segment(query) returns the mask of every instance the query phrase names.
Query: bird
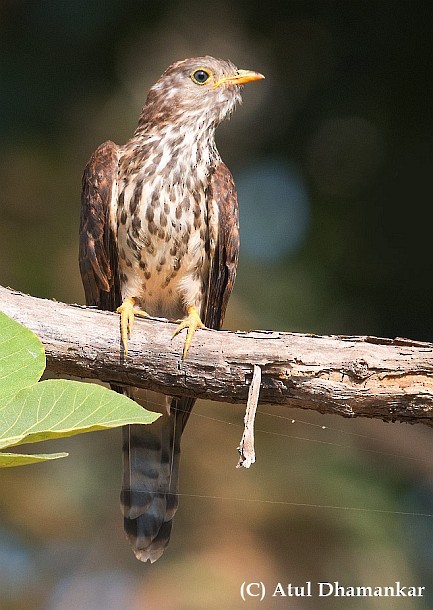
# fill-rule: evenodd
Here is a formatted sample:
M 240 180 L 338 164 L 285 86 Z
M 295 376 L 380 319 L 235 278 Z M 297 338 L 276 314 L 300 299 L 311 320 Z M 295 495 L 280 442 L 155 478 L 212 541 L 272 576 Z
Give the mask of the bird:
M 242 85 L 265 78 L 261 73 L 238 69 L 229 61 L 204 56 L 178 61 L 169 66 L 148 92 L 135 132 L 123 147 L 108 140 L 95 150 L 85 168 L 82 180 L 79 256 L 79 265 L 87 304 L 120 313 L 121 344 L 126 357 L 135 317 L 161 317 L 178 322 L 174 336 L 186 328 L 186 337 L 180 359 L 186 360 L 196 330 L 206 327 L 220 330 L 235 279 L 239 249 L 238 203 L 233 177 L 221 158 L 215 143 L 215 129 L 240 104 Z M 113 389 L 129 396 L 152 411 L 156 405 L 162 416 L 150 425 L 125 425 L 122 434 L 123 472 L 121 499 L 125 531 L 137 559 L 153 563 L 161 556 L 169 542 L 173 518 L 178 506 L 178 479 L 181 436 L 196 399 L 188 397 L 170 397 L 135 388 L 112 385 Z

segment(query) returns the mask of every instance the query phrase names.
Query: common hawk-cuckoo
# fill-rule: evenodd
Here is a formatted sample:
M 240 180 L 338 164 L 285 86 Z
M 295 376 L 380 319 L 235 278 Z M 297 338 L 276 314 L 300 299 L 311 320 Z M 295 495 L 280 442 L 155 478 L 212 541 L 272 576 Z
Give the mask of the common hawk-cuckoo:
M 87 304 L 120 312 L 122 342 L 125 354 L 135 316 L 154 316 L 180 320 L 175 334 L 186 328 L 187 334 L 182 354 L 186 358 L 195 329 L 205 326 L 220 330 L 235 277 L 239 246 L 237 197 L 232 175 L 222 161 L 215 145 L 214 132 L 219 123 L 230 114 L 241 100 L 242 84 L 264 78 L 261 74 L 236 68 L 232 63 L 206 56 L 176 62 L 167 69 L 149 92 L 133 137 L 122 147 L 108 140 L 93 153 L 83 173 L 80 233 L 80 267 Z M 154 562 L 160 557 L 169 540 L 173 517 L 177 507 L 178 473 L 181 435 L 195 401 L 191 398 L 175 398 L 151 395 L 142 390 L 117 388 L 153 411 L 156 401 L 163 415 L 150 426 L 130 425 L 123 429 L 123 479 L 121 497 L 125 529 L 138 560 Z

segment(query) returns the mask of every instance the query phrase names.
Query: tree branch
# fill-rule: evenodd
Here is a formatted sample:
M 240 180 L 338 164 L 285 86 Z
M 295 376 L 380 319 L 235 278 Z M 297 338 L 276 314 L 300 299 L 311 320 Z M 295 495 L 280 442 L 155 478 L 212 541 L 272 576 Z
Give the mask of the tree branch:
M 260 402 L 314 410 L 348 417 L 363 416 L 385 420 L 433 425 L 433 344 L 401 339 L 384 339 L 367 336 L 325 336 L 265 331 L 239 332 L 200 330 L 196 333 L 186 361 L 181 360 L 183 333 L 171 341 L 174 324 L 163 320 L 137 320 L 129 345 L 129 355 L 124 359 L 120 343 L 119 318 L 114 313 L 27 296 L 16 291 L 0 287 L 0 310 L 35 332 L 43 342 L 46 352 L 48 370 L 61 375 L 68 375 L 145 388 L 173 395 L 183 395 L 235 403 L 246 403 L 254 365 L 260 366 L 262 375 L 260 394 Z

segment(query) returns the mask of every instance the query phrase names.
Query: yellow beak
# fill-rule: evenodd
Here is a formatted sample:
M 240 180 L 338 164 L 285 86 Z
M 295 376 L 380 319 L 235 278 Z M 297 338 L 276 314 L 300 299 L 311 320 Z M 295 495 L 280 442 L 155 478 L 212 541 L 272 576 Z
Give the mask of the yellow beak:
M 246 70 L 238 70 L 234 75 L 222 78 L 215 83 L 213 87 L 214 89 L 218 87 L 223 84 L 234 85 L 239 85 L 254 81 L 265 79 L 264 75 L 257 72 Z

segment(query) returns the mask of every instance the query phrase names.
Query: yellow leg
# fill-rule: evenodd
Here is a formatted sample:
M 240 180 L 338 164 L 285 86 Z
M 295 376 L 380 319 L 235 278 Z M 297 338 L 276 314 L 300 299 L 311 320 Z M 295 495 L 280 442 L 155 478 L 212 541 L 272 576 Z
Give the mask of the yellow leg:
M 131 335 L 133 329 L 135 316 L 145 318 L 149 315 L 144 311 L 134 308 L 136 299 L 133 297 L 127 297 L 122 303 L 122 305 L 118 307 L 116 311 L 120 314 L 120 318 L 121 338 L 125 356 L 128 354 L 128 340 Z
M 183 353 L 183 359 L 186 359 L 188 350 L 190 346 L 195 332 L 197 328 L 204 328 L 205 326 L 201 320 L 199 314 L 194 306 L 188 306 L 186 309 L 188 317 L 182 320 L 178 320 L 179 324 L 173 335 L 173 338 L 180 333 L 184 328 L 188 328 L 186 340 L 184 344 Z

